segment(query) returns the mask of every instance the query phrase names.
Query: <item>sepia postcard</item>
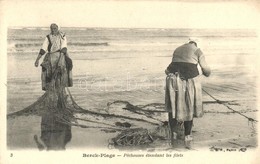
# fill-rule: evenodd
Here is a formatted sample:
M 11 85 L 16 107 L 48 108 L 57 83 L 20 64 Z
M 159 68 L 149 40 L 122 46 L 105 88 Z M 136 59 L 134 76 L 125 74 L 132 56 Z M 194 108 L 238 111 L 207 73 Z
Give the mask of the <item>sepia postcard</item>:
M 0 66 L 0 93 L 1 97 L 0 110 L 1 121 L 0 138 L 0 163 L 103 163 L 107 162 L 112 163 L 231 163 L 258 163 L 259 92 L 260 16 L 260 2 L 256 0 L 146 0 L 122 0 L 100 1 L 66 0 L 24 1 L 10 0 L 0 2 Z

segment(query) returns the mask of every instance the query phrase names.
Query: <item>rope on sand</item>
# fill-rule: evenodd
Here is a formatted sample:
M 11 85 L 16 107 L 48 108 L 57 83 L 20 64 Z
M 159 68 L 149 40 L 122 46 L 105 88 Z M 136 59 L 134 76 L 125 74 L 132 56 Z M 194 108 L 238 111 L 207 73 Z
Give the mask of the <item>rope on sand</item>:
M 226 101 L 223 101 L 219 100 L 212 95 L 204 89 L 202 89 L 203 91 L 213 99 L 219 104 L 221 104 L 227 107 L 227 108 L 235 113 L 236 113 L 248 119 L 248 121 L 254 123 L 258 122 L 258 121 L 245 115 L 240 112 L 237 111 L 233 109 L 224 102 Z
M 124 109 L 131 112 L 141 115 L 145 116 L 146 117 L 157 121 L 161 123 L 162 123 L 164 122 L 160 120 L 151 116 L 150 116 L 147 114 L 148 112 L 144 110 L 143 109 L 138 107 L 138 106 L 133 105 L 127 101 L 124 101 L 118 100 L 116 101 L 115 101 L 111 103 L 108 103 L 108 105 L 107 103 L 108 109 L 112 104 L 121 103 L 126 105 L 126 107 L 122 109 Z
M 68 87 L 67 90 L 72 101 L 72 104 L 79 114 L 80 113 L 84 113 L 96 115 L 104 117 L 121 118 L 126 119 L 138 121 L 145 122 L 149 123 L 153 125 L 159 125 L 160 122 L 161 124 L 160 120 L 158 120 L 154 118 L 151 118 L 157 121 L 159 122 L 157 123 L 155 123 L 144 119 L 138 118 L 133 118 L 122 115 L 109 114 L 96 112 L 84 109 L 77 104 L 74 99 Z M 133 108 L 133 104 L 132 106 L 130 103 L 126 103 L 130 105 L 129 106 Z M 134 110 L 130 111 L 134 113 Z M 127 102 L 123 101 L 121 101 L 125 103 Z M 113 102 L 116 103 L 118 102 Z M 128 110 L 130 109 L 125 109 Z M 109 105 L 108 106 L 109 108 Z
M 55 117 L 59 119 L 57 120 L 58 122 L 72 126 L 75 126 L 83 128 L 91 128 L 106 129 L 120 131 L 121 131 L 124 129 L 122 128 L 106 127 L 95 126 L 91 126 L 83 125 L 78 123 L 74 123 L 63 118 L 64 117 L 57 116 Z

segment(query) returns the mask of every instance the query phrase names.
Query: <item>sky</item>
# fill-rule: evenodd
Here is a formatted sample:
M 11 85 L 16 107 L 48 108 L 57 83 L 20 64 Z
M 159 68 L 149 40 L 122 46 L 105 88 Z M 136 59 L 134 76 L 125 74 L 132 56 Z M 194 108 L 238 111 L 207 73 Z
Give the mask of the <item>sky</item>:
M 260 15 L 260 3 L 257 1 L 210 1 L 204 1 L 194 0 L 190 1 L 186 0 L 166 1 L 78 1 L 67 0 L 61 1 L 24 1 L 8 0 L 10 1 L 3 1 L 1 19 L 8 26 L 47 27 L 54 22 L 64 27 L 120 27 L 125 28 L 129 27 L 142 28 L 234 28 L 248 28 L 253 29 L 259 26 L 258 20 Z

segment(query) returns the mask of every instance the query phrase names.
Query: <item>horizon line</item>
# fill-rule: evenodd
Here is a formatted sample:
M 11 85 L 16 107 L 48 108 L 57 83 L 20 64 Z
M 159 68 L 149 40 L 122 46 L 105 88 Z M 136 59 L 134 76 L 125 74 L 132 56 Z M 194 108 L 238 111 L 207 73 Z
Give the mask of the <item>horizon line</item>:
M 62 26 L 61 29 L 64 28 L 90 28 L 94 29 L 92 28 L 107 29 L 184 29 L 191 30 L 195 29 L 193 30 L 202 29 L 200 30 L 205 29 L 211 29 L 228 30 L 257 30 L 257 28 L 216 28 L 218 27 L 214 28 L 193 28 L 189 27 L 191 28 L 181 27 L 106 27 L 84 26 Z M 8 26 L 10 27 L 6 27 L 9 28 L 50 28 L 47 26 Z

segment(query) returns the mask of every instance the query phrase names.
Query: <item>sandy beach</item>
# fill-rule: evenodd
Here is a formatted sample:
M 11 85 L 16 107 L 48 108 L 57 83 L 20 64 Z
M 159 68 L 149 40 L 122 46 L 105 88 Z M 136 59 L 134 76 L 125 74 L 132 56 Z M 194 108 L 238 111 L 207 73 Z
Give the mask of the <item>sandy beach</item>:
M 257 124 L 253 125 L 244 117 L 232 111 L 223 105 L 217 103 L 207 94 L 203 93 L 204 108 L 205 114 L 202 118 L 194 119 L 194 126 L 193 130 L 194 142 L 194 149 L 209 149 L 213 147 L 225 148 L 242 148 L 253 149 L 257 147 Z M 150 74 L 150 76 L 158 77 L 156 82 L 146 81 L 137 84 L 147 88 L 138 88 L 139 87 L 129 85 L 129 87 L 135 87 L 137 88 L 127 90 L 121 90 L 121 84 L 113 85 L 113 81 L 106 81 L 107 85 L 98 87 L 83 88 L 79 76 L 75 78 L 74 87 L 70 89 L 75 101 L 83 108 L 92 111 L 103 113 L 114 113 L 117 115 L 125 115 L 135 117 L 135 115 L 123 111 L 125 104 L 121 103 L 111 108 L 114 110 L 108 109 L 108 104 L 118 100 L 125 101 L 137 106 L 142 106 L 155 103 L 160 104 L 159 109 L 163 111 L 164 97 L 164 86 L 163 82 L 166 75 L 160 74 Z M 227 105 L 239 112 L 251 118 L 256 119 L 257 114 L 256 99 L 255 91 L 256 87 L 254 83 L 255 77 L 247 72 L 243 73 L 242 69 L 237 73 L 233 70 L 223 72 L 213 71 L 212 77 L 208 79 L 202 78 L 203 82 L 203 88 L 220 100 L 225 101 L 229 101 Z M 36 135 L 40 136 L 41 132 L 41 117 L 30 115 L 28 116 L 20 116 L 14 119 L 8 119 L 7 144 L 9 149 L 38 149 L 32 136 Z M 72 126 L 72 140 L 67 144 L 66 149 L 71 150 L 78 148 L 97 148 L 104 149 L 108 148 L 108 141 L 117 135 L 119 132 L 107 133 L 103 131 L 106 128 L 81 128 L 76 126 Z M 36 101 L 43 93 L 40 89 L 40 82 L 28 81 L 25 79 L 19 79 L 20 88 L 16 89 L 18 80 L 14 80 L 14 84 L 12 86 L 12 80 L 8 83 L 9 93 L 8 105 L 9 109 L 9 113 L 20 110 Z M 159 140 L 144 149 L 157 151 L 170 149 L 169 141 L 165 140 Z M 85 116 L 79 116 L 90 120 L 98 119 L 113 126 L 119 120 L 131 122 L 130 120 L 124 119 L 113 119 L 100 118 L 93 116 Z M 145 127 L 150 130 L 156 127 L 142 122 L 134 121 L 131 128 Z M 84 121 L 78 123 L 90 126 L 100 126 L 100 124 L 91 123 Z M 163 113 L 158 117 L 163 121 L 167 121 L 167 114 Z M 186 151 L 181 143 L 175 150 L 182 151 Z M 215 79 L 222 75 L 226 79 L 220 80 L 216 84 Z M 105 77 L 104 73 L 95 78 Z M 140 75 L 134 79 L 140 79 L 144 76 Z M 91 84 L 91 78 L 86 82 Z M 100 84 L 92 84 L 94 86 Z M 94 89 L 101 89 L 98 91 Z

